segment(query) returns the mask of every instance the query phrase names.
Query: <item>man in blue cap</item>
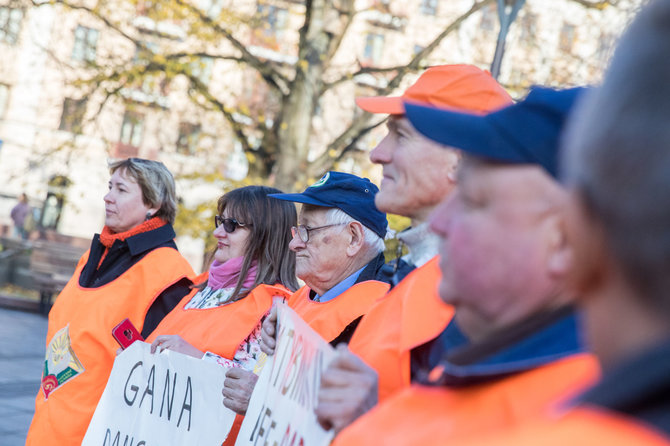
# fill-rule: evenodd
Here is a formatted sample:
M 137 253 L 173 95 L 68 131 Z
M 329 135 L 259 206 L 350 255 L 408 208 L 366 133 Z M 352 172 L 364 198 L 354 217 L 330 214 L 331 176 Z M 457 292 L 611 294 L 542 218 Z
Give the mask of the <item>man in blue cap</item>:
M 670 125 L 670 0 L 654 0 L 644 7 L 621 40 L 601 87 L 585 97 L 571 119 L 565 138 L 561 177 L 571 192 L 568 207 L 568 233 L 574 248 L 574 284 L 579 291 L 578 303 L 584 314 L 585 331 L 590 345 L 602 364 L 603 374 L 600 382 L 547 418 L 508 433 L 479 439 L 475 445 L 553 445 L 666 446 L 670 444 L 670 283 L 670 199 Z
M 270 195 L 274 198 L 303 204 L 298 219 L 298 226 L 293 229 L 293 238 L 288 247 L 296 253 L 296 275 L 307 284 L 290 297 L 288 304 L 325 339 L 335 345 L 342 342 L 347 343 L 360 319 L 377 299 L 388 291 L 388 285 L 375 279 L 384 262 L 384 239 L 387 229 L 387 216 L 376 208 L 374 198 L 379 189 L 370 180 L 346 173 L 330 171 L 302 193 Z
M 575 298 L 565 285 L 571 266 L 571 253 L 565 237 L 562 208 L 566 193 L 552 177 L 556 170 L 559 136 L 568 113 L 581 89 L 558 91 L 546 89 L 533 89 L 524 101 L 495 112 L 481 116 L 406 104 L 406 116 L 420 133 L 446 146 L 461 149 L 464 153 L 458 176 L 458 188 L 431 216 L 431 227 L 441 238 L 440 247 L 442 279 L 439 289 L 441 298 L 455 309 L 454 321 L 467 338 L 467 343 L 459 345 L 447 337 L 443 339 L 443 356 L 437 367 L 424 373 L 424 386 L 416 385 L 395 395 L 360 418 L 336 437 L 334 445 L 370 444 L 374 441 L 386 444 L 448 444 L 471 435 L 504 430 L 531 417 L 548 404 L 587 383 L 597 375 L 597 365 L 593 357 L 584 351 L 571 304 Z
M 384 263 L 384 240 L 387 230 L 386 214 L 379 211 L 375 205 L 375 195 L 379 189 L 370 180 L 346 173 L 330 171 L 300 194 L 271 194 L 274 198 L 303 204 L 298 217 L 298 225 L 292 228 L 293 238 L 288 247 L 296 253 L 296 275 L 306 283 L 288 299 L 288 303 L 316 332 L 333 345 L 348 343 L 361 318 L 377 300 L 386 294 L 390 285 L 375 279 Z M 234 405 L 241 407 L 239 413 L 244 414 L 255 383 L 255 375 L 234 384 Z M 263 342 L 274 350 L 276 329 L 276 311 L 274 307 L 269 317 L 263 322 L 262 331 Z

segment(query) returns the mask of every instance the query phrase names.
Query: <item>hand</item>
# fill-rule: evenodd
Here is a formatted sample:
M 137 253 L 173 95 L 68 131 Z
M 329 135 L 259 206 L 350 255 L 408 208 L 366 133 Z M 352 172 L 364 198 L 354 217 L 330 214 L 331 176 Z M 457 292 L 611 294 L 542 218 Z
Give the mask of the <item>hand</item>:
M 340 344 L 337 348 L 337 357 L 322 374 L 317 406 L 315 412 L 317 419 L 324 429 L 333 428 L 336 434 L 350 424 L 377 404 L 378 396 L 378 373 L 355 355 L 349 351 L 345 344 Z
M 261 332 L 261 338 L 260 347 L 262 351 L 268 355 L 272 355 L 274 352 L 276 347 L 277 317 L 277 310 L 276 306 L 273 306 L 268 316 L 263 322 Z
M 150 351 L 151 353 L 160 352 L 164 350 L 171 350 L 194 357 L 200 359 L 204 356 L 204 353 L 197 349 L 178 335 L 161 335 L 156 338 L 151 345 Z
M 223 405 L 228 408 L 241 415 L 245 415 L 248 408 L 250 398 L 258 378 L 259 377 L 252 372 L 237 367 L 229 369 L 226 373 L 226 378 L 224 381 L 224 386 L 222 392 L 223 398 Z

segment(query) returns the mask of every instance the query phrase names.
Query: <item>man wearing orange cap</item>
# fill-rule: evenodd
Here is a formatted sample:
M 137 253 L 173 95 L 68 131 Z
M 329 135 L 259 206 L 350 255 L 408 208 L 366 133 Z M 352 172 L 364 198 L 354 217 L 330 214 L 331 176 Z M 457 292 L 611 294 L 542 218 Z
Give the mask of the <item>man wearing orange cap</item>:
M 434 367 L 445 340 L 453 345 L 465 340 L 454 324 L 444 331 L 453 314 L 452 308 L 440 301 L 436 291 L 440 276 L 437 253 L 439 239 L 428 227 L 427 218 L 434 208 L 451 193 L 456 184 L 456 172 L 460 155 L 456 150 L 447 149 L 421 135 L 405 117 L 403 100 L 480 114 L 509 105 L 512 101 L 509 95 L 488 73 L 470 65 L 445 65 L 428 68 L 401 97 L 365 97 L 356 99 L 357 106 L 368 112 L 389 114 L 388 134 L 371 153 L 370 160 L 383 166 L 383 181 L 374 202 L 381 211 L 410 217 L 413 227 L 402 232 L 398 238 L 409 248 L 409 254 L 385 266 L 388 281 L 397 286 L 361 320 L 349 344 L 350 352 L 342 348 L 338 358 L 324 374 L 316 412 L 322 423 L 338 431 L 380 401 L 408 385 L 416 370 Z

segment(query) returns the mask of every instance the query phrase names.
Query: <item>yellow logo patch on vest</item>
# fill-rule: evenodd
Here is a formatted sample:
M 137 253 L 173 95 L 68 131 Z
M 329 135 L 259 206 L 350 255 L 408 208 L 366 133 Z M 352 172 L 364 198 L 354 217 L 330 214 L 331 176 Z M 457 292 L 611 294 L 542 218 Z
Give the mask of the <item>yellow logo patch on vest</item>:
M 69 324 L 57 332 L 48 345 L 46 351 L 45 363 L 41 383 L 41 387 L 47 400 L 50 393 L 65 383 L 83 372 L 84 368 L 72 349 L 69 333 Z

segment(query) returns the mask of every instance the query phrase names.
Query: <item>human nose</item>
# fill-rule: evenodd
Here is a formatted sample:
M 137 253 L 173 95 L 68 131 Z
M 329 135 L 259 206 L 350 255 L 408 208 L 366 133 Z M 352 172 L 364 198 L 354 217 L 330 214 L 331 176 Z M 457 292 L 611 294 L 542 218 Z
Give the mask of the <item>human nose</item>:
M 112 190 L 111 189 L 107 192 L 108 193 L 104 195 L 103 200 L 106 203 L 110 203 L 114 201 L 114 198 Z
M 299 235 L 297 231 L 296 231 L 291 240 L 289 244 L 289 249 L 295 252 L 305 248 L 306 244 L 302 240 Z
M 393 143 L 391 133 L 388 133 L 382 140 L 370 153 L 369 157 L 371 162 L 378 164 L 386 164 L 390 162 L 392 150 L 390 150 Z
M 222 238 L 227 237 L 228 234 L 227 233 L 224 228 L 223 224 L 221 224 L 213 230 L 213 235 L 218 238 Z

